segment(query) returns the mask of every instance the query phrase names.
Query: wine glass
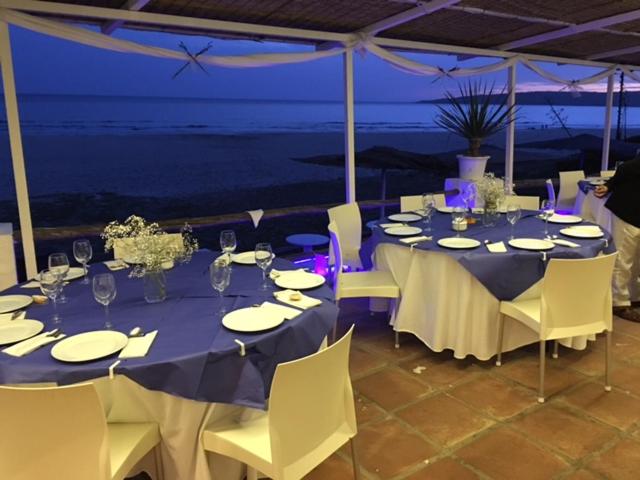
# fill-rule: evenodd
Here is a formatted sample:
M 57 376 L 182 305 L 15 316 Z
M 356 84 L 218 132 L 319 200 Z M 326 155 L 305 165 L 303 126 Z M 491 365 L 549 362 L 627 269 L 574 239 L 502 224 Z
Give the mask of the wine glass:
M 66 253 L 59 252 L 50 254 L 48 258 L 48 262 L 49 270 L 53 273 L 59 276 L 61 281 L 61 291 L 58 297 L 58 303 L 66 303 L 67 299 L 65 295 L 63 290 L 64 284 L 64 279 L 70 267 L 69 260 Z
M 90 283 L 87 273 L 87 263 L 91 260 L 92 256 L 92 247 L 90 242 L 86 239 L 81 239 L 73 241 L 73 253 L 76 260 L 83 265 L 84 277 L 81 283 L 86 285 Z
M 514 227 L 515 225 L 521 217 L 521 209 L 520 205 L 515 204 L 511 204 L 507 205 L 506 218 L 511 227 L 511 231 L 510 238 L 512 241 L 514 238 Z
M 433 194 L 429 193 L 422 194 L 422 201 L 424 217 L 424 222 L 426 226 L 423 231 L 430 232 L 431 230 L 431 220 L 435 206 L 435 200 Z
M 263 282 L 262 283 L 261 290 L 267 290 L 267 279 L 266 272 L 272 262 L 273 256 L 271 245 L 268 243 L 258 243 L 255 248 L 255 255 L 256 263 L 262 271 Z
M 455 227 L 456 233 L 456 237 L 460 237 L 460 229 L 465 219 L 466 215 L 466 209 L 463 207 L 454 207 L 451 214 L 452 216 L 452 222 Z
M 220 245 L 223 253 L 227 255 L 229 263 L 231 262 L 231 254 L 236 250 L 237 244 L 236 236 L 234 230 L 223 230 L 220 234 Z
M 57 307 L 59 296 L 62 290 L 62 281 L 59 275 L 49 270 L 44 270 L 39 274 L 40 282 L 40 291 L 51 300 L 54 308 L 54 314 L 52 318 L 53 324 L 59 325 L 61 322 Z
M 94 299 L 105 307 L 105 328 L 110 329 L 112 328 L 109 313 L 109 305 L 115 298 L 117 293 L 115 279 L 111 273 L 102 273 L 94 276 L 92 280 L 92 287 Z
M 541 201 L 541 215 L 545 221 L 545 228 L 544 233 L 547 237 L 549 233 L 548 230 L 548 221 L 550 217 L 554 214 L 555 204 L 554 200 L 547 200 Z
M 218 292 L 220 301 L 219 315 L 221 316 L 225 314 L 226 310 L 224 306 L 224 300 L 223 293 L 230 283 L 231 275 L 231 268 L 229 263 L 223 259 L 219 259 L 210 264 L 209 271 L 210 283 L 214 290 Z

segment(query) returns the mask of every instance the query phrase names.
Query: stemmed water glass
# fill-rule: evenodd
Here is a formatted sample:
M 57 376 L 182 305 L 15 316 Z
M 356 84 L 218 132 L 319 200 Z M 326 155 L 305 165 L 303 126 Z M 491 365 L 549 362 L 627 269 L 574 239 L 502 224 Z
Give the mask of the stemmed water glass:
M 83 265 L 84 277 L 81 283 L 86 285 L 90 283 L 87 273 L 87 263 L 91 260 L 92 256 L 92 247 L 90 242 L 86 239 L 81 239 L 73 241 L 73 253 L 76 260 Z
M 227 312 L 224 306 L 224 298 L 223 293 L 230 283 L 231 277 L 231 270 L 230 263 L 223 259 L 219 259 L 210 264 L 209 271 L 210 283 L 214 290 L 218 292 L 220 301 L 219 315 L 222 316 Z
M 461 237 L 460 230 L 465 219 L 466 215 L 466 209 L 463 207 L 454 207 L 451 214 L 452 216 L 452 222 L 455 227 L 456 233 L 457 238 Z
M 236 236 L 234 230 L 223 230 L 220 234 L 220 246 L 223 253 L 227 255 L 228 259 L 229 265 L 231 261 L 231 254 L 236 250 L 237 244 Z
M 544 233 L 547 237 L 549 233 L 548 230 L 548 220 L 554 213 L 555 208 L 555 204 L 553 200 L 547 200 L 541 201 L 541 215 L 545 221 L 545 228 Z
M 422 194 L 422 203 L 423 207 L 424 219 L 425 226 L 424 231 L 429 232 L 431 231 L 431 220 L 435 207 L 435 200 L 433 194 L 429 193 Z
M 515 225 L 521 217 L 521 209 L 520 205 L 511 204 L 507 206 L 506 217 L 507 221 L 511 226 L 511 230 L 510 239 L 513 240 L 514 238 L 514 227 Z
M 111 273 L 102 273 L 94 276 L 92 280 L 92 287 L 94 299 L 105 307 L 105 328 L 110 329 L 112 328 L 109 312 L 109 305 L 115 298 L 117 293 L 115 279 Z
M 53 253 L 49 255 L 48 260 L 49 271 L 50 271 L 54 274 L 59 276 L 61 285 L 61 290 L 58 299 L 58 303 L 66 303 L 67 299 L 64 294 L 63 288 L 64 286 L 64 279 L 70 267 L 69 260 L 66 254 L 61 252 L 59 253 Z
M 53 324 L 61 324 L 61 319 L 58 313 L 57 305 L 60 294 L 62 290 L 62 284 L 63 282 L 59 275 L 49 270 L 44 270 L 39 274 L 40 282 L 40 291 L 51 300 L 54 310 L 54 314 L 52 318 Z
M 258 243 L 255 248 L 255 257 L 257 266 L 262 270 L 262 275 L 263 279 L 261 287 L 261 290 L 267 290 L 268 287 L 267 282 L 267 277 L 266 273 L 271 264 L 273 259 L 273 255 L 271 245 L 268 243 Z

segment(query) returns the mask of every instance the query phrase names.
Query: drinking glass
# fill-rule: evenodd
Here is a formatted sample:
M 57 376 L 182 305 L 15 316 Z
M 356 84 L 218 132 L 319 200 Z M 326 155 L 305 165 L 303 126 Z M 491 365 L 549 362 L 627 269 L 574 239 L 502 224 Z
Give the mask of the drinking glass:
M 466 209 L 463 207 L 454 207 L 451 214 L 452 216 L 452 222 L 454 225 L 461 226 L 466 216 Z M 456 227 L 456 237 L 461 237 L 460 230 Z
M 271 245 L 268 243 L 258 243 L 255 248 L 255 253 L 256 263 L 262 271 L 263 282 L 262 283 L 261 290 L 267 290 L 268 287 L 267 282 L 267 277 L 266 272 L 272 262 L 273 256 Z
M 555 204 L 554 200 L 543 200 L 541 203 L 541 215 L 545 221 L 545 228 L 544 233 L 547 237 L 549 233 L 548 230 L 548 221 L 550 217 L 554 214 Z
M 39 274 L 40 282 L 40 291 L 51 300 L 54 308 L 54 314 L 52 318 L 53 323 L 58 325 L 61 323 L 61 319 L 59 315 L 57 305 L 60 294 L 62 290 L 62 281 L 59 275 L 49 270 L 44 270 Z
M 209 271 L 210 283 L 214 290 L 218 292 L 220 302 L 219 315 L 222 316 L 227 312 L 224 306 L 224 300 L 223 293 L 230 283 L 231 277 L 231 270 L 230 263 L 223 259 L 219 259 L 210 264 Z
M 61 252 L 49 254 L 48 261 L 49 270 L 53 273 L 59 276 L 61 281 L 61 291 L 57 301 L 60 303 L 66 303 L 67 299 L 65 295 L 63 290 L 64 284 L 64 278 L 69 270 L 70 266 L 68 256 L 64 253 Z
M 430 232 L 431 230 L 431 220 L 435 207 L 435 200 L 433 194 L 427 193 L 422 195 L 422 201 L 424 217 L 424 222 L 426 226 L 423 231 Z
M 521 217 L 521 209 L 520 205 L 515 205 L 511 204 L 507 206 L 506 218 L 508 222 L 511 226 L 511 230 L 510 239 L 513 240 L 514 238 L 514 227 L 515 225 Z
M 92 287 L 94 299 L 105 307 L 105 328 L 110 329 L 112 328 L 109 313 L 109 305 L 115 298 L 117 293 L 115 279 L 111 273 L 102 273 L 94 276 L 92 280 Z
M 82 264 L 84 272 L 84 277 L 81 283 L 86 285 L 90 283 L 87 273 L 87 263 L 91 260 L 92 256 L 92 247 L 90 242 L 86 239 L 80 239 L 73 242 L 73 253 L 76 260 L 77 261 Z
M 220 245 L 223 253 L 227 255 L 229 264 L 231 261 L 231 254 L 236 250 L 237 244 L 236 236 L 234 230 L 223 230 L 220 234 Z

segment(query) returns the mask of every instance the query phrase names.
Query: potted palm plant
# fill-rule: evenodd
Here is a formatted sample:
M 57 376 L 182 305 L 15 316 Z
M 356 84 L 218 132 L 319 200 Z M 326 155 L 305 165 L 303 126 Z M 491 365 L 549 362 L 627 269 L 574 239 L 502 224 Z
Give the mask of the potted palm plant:
M 467 84 L 459 86 L 459 96 L 455 96 L 450 92 L 444 93 L 449 106 L 436 105 L 439 111 L 435 119 L 435 124 L 454 134 L 465 138 L 468 142 L 468 149 L 466 153 L 457 156 L 459 163 L 459 177 L 463 179 L 474 180 L 482 178 L 489 156 L 481 156 L 480 149 L 483 141 L 488 137 L 505 129 L 509 124 L 515 120 L 515 105 L 509 107 L 504 89 L 495 97 L 493 86 L 488 87 L 480 82 L 468 82 Z

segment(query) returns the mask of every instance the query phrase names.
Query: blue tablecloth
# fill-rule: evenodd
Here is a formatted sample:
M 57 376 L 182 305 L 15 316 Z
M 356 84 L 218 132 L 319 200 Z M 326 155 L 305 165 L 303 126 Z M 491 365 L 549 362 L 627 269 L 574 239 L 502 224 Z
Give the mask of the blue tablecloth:
M 462 232 L 462 236 L 476 239 L 482 243 L 486 240 L 493 242 L 504 241 L 507 248 L 507 253 L 491 253 L 483 246 L 469 250 L 454 250 L 438 246 L 437 241 L 442 238 L 455 236 L 455 232 L 451 229 L 451 214 L 435 212 L 432 219 L 432 232 L 423 234 L 432 236 L 433 240 L 417 244 L 414 248 L 424 250 L 439 252 L 453 257 L 485 286 L 498 300 L 512 300 L 532 286 L 543 277 L 548 260 L 552 258 L 581 258 L 592 257 L 603 251 L 607 253 L 615 250 L 609 233 L 605 231 L 605 237 L 600 239 L 576 239 L 563 236 L 559 231 L 569 226 L 549 223 L 549 234 L 581 244 L 579 248 L 566 247 L 557 245 L 543 255 L 541 252 L 516 249 L 509 246 L 507 242 L 510 235 L 510 226 L 506 221 L 505 215 L 501 215 L 496 227 L 485 227 L 479 222 L 469 226 L 468 231 Z M 537 212 L 523 211 L 523 216 L 515 227 L 514 232 L 515 238 L 544 238 L 544 221 L 536 217 Z M 401 237 L 386 235 L 382 228 L 373 228 L 372 236 L 374 244 L 383 243 L 391 243 L 410 247 L 399 241 Z M 419 222 L 410 225 L 423 227 L 423 223 Z
M 325 300 L 322 305 L 306 311 L 294 319 L 270 331 L 252 334 L 234 333 L 223 327 L 217 313 L 219 306 L 217 295 L 209 284 L 208 266 L 218 254 L 200 250 L 189 264 L 178 266 L 167 273 L 168 297 L 163 303 L 147 304 L 144 299 L 142 279 L 128 279 L 128 270 L 115 272 L 118 292 L 110 311 L 115 330 L 127 333 L 137 325 L 147 332 L 158 328 L 158 335 L 148 355 L 143 358 L 122 360 L 114 372 L 127 376 L 144 387 L 196 400 L 227 403 L 264 408 L 276 364 L 316 352 L 322 340 L 332 328 L 338 314 L 331 289 L 326 285 L 304 293 Z M 0 383 L 56 382 L 60 384 L 70 384 L 107 375 L 109 366 L 116 360 L 116 356 L 81 364 L 66 364 L 53 359 L 49 353 L 53 346 L 49 345 L 19 359 L 0 352 Z M 91 286 L 74 281 L 64 288 L 69 303 L 59 305 L 63 330 L 68 335 L 103 329 L 104 310 L 93 298 Z M 256 266 L 233 265 L 232 283 L 225 293 L 225 303 L 228 310 L 246 307 L 267 300 L 275 302 L 272 292 L 279 289 L 271 284 L 266 292 L 260 292 L 261 272 Z M 51 329 L 52 305 L 30 305 L 26 317 L 43 321 L 46 328 Z M 273 267 L 284 270 L 295 268 L 291 262 L 276 258 Z M 39 291 L 15 287 L 2 293 L 31 294 Z M 108 271 L 103 264 L 91 265 L 90 274 Z M 246 356 L 241 358 L 235 338 L 246 344 Z

